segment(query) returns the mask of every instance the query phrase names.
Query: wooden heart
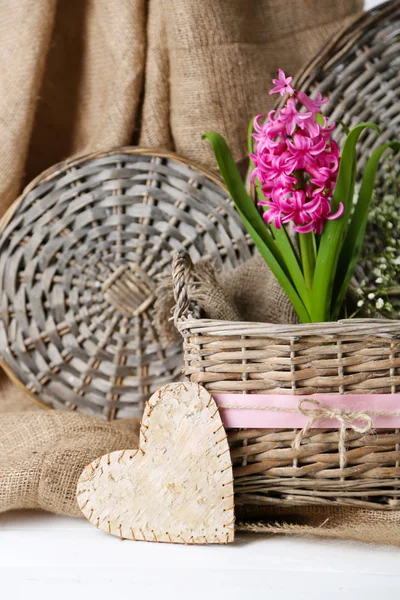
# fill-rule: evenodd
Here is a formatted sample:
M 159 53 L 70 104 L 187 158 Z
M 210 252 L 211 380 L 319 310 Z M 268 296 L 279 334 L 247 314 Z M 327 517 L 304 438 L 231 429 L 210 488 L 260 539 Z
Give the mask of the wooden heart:
M 147 403 L 142 420 L 138 450 L 124 450 L 110 453 L 101 457 L 86 467 L 78 482 L 77 497 L 79 506 L 87 519 L 99 528 L 121 538 L 150 541 L 199 544 L 208 543 L 228 543 L 234 540 L 234 500 L 232 467 L 227 437 L 216 405 L 210 394 L 201 386 L 191 383 L 174 383 L 166 386 L 153 395 Z

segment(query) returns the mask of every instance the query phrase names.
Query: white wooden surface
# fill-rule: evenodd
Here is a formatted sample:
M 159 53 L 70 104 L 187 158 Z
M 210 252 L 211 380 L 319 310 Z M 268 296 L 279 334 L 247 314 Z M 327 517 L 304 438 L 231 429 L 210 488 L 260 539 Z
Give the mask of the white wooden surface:
M 268 598 L 280 600 L 337 600 L 375 600 L 379 598 L 398 598 L 400 593 L 400 549 L 365 545 L 351 542 L 320 541 L 309 538 L 288 538 L 277 536 L 241 535 L 235 544 L 226 546 L 196 547 L 124 541 L 97 530 L 84 519 L 71 519 L 43 513 L 26 511 L 0 514 L 0 598 L 6 600 L 84 600 L 117 600 L 141 598 L 148 600 L 165 600 L 186 598 L 190 600 L 252 600 Z

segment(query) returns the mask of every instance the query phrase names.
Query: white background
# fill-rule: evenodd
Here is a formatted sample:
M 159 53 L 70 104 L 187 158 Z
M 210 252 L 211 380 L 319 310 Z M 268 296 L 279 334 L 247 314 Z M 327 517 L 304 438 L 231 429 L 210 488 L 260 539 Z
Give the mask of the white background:
M 367 10 L 382 3 L 382 1 L 378 0 L 365 0 L 364 5 L 365 9 Z
M 293 600 L 369 600 L 398 598 L 400 593 L 400 550 L 396 548 L 371 546 L 350 542 L 264 536 L 241 536 L 234 545 L 223 547 L 196 547 L 120 541 L 97 530 L 86 521 L 27 511 L 0 515 L 0 600 L 93 600 L 155 599 L 226 600 Z M 366 0 L 366 9 L 380 3 L 376 1 Z

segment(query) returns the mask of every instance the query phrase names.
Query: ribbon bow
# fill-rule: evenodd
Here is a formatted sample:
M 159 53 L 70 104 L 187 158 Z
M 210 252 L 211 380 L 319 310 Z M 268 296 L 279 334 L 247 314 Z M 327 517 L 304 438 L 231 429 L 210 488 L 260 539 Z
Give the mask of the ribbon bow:
M 347 461 L 346 440 L 346 428 L 351 428 L 354 432 L 362 434 L 369 432 L 373 427 L 373 419 L 369 414 L 359 411 L 354 411 L 347 408 L 333 408 L 322 403 L 317 400 L 304 398 L 298 401 L 297 409 L 301 414 L 309 418 L 309 420 L 302 430 L 299 431 L 294 440 L 292 446 L 294 449 L 299 450 L 304 437 L 316 421 L 323 419 L 335 419 L 340 423 L 339 432 L 339 441 L 338 445 L 340 462 L 340 469 L 344 469 Z M 305 408 L 306 404 L 312 405 L 312 408 Z M 360 422 L 365 424 L 360 426 Z

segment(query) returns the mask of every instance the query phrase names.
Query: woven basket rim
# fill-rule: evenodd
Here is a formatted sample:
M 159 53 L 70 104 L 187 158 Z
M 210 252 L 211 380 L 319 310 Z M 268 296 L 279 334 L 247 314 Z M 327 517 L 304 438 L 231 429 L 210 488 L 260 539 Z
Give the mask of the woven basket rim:
M 195 169 L 207 177 L 229 196 L 229 191 L 222 180 L 217 173 L 195 161 L 190 160 L 170 150 L 166 150 L 159 148 L 154 148 L 135 146 L 116 146 L 109 150 L 93 152 L 78 156 L 74 155 L 56 163 L 39 174 L 30 182 L 25 187 L 18 197 L 11 204 L 0 219 L 0 234 L 2 234 L 17 210 L 20 204 L 29 192 L 40 184 L 48 181 L 67 168 L 72 168 L 89 160 L 111 156 L 118 153 L 123 153 L 129 155 L 139 155 L 150 156 L 174 160 L 183 165 Z
M 370 336 L 376 334 L 396 334 L 400 335 L 400 320 L 389 320 L 368 318 L 356 319 L 342 319 L 332 322 L 326 322 L 291 324 L 280 324 L 245 321 L 227 321 L 212 319 L 198 319 L 190 315 L 186 317 L 180 317 L 177 322 L 179 331 L 198 329 L 210 330 L 215 329 L 219 331 L 213 335 L 246 335 L 246 331 L 262 336 L 270 337 L 281 336 L 285 337 L 290 336 L 319 335 L 317 337 L 328 336 L 339 331 L 344 334 L 364 334 Z
M 197 330 L 202 333 L 208 332 L 212 335 L 228 336 L 233 335 L 257 335 L 269 337 L 279 336 L 284 337 L 293 337 L 309 335 L 328 336 L 340 332 L 344 334 L 387 335 L 400 335 L 400 319 L 363 318 L 343 319 L 333 322 L 306 323 L 294 324 L 281 324 L 209 319 L 200 317 L 200 310 L 190 298 L 190 293 L 188 287 L 193 266 L 189 254 L 185 252 L 179 252 L 174 257 L 172 275 L 176 305 L 175 314 L 175 325 L 180 332 Z

